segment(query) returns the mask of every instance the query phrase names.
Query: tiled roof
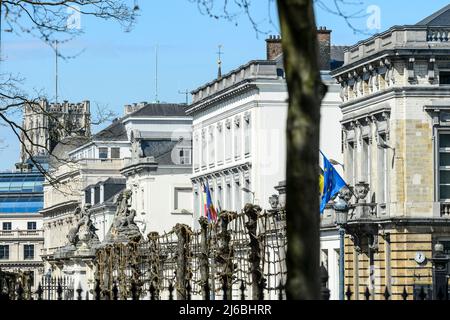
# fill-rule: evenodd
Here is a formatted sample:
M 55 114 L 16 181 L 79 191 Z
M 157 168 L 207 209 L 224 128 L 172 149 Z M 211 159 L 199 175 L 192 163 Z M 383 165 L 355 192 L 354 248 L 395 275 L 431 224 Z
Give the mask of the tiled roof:
M 93 136 L 92 140 L 95 141 L 128 141 L 127 133 L 125 127 L 120 119 L 116 119 L 113 123 Z
M 142 108 L 127 116 L 128 117 L 146 117 L 150 116 L 169 117 L 174 116 L 172 117 L 186 116 L 187 105 L 183 104 L 174 104 L 158 103 L 153 104 L 148 104 Z
M 450 24 L 450 5 L 448 5 L 443 8 L 424 19 L 416 24 L 418 26 L 449 26 Z

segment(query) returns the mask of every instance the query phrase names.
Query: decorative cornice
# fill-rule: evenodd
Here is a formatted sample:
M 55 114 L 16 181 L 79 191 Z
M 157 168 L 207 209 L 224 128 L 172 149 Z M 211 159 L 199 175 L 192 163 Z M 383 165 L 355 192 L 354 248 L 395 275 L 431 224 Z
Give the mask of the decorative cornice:
M 257 85 L 252 83 L 248 79 L 245 83 L 240 83 L 236 86 L 227 87 L 224 91 L 220 91 L 196 103 L 192 104 L 186 112 L 189 115 L 194 114 L 192 113 L 198 112 L 207 108 L 212 105 L 230 98 L 234 96 L 241 95 L 245 93 L 249 92 L 253 90 L 259 90 Z

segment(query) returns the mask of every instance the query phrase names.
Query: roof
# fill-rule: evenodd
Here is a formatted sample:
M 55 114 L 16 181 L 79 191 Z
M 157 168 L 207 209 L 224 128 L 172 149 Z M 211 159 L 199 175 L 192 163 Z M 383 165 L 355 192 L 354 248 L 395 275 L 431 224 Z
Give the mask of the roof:
M 186 116 L 187 105 L 183 104 L 154 103 L 156 104 L 147 104 L 143 107 L 121 118 L 113 120 L 113 123 L 93 136 L 92 141 L 128 141 L 127 133 L 123 120 L 133 117 L 182 117 Z
M 93 136 L 92 140 L 95 141 L 128 141 L 128 138 L 125 126 L 123 124 L 119 119 L 115 119 L 113 123 Z
M 52 166 L 57 167 L 61 165 L 61 161 L 69 160 L 69 153 L 74 150 L 82 146 L 90 141 L 90 138 L 83 136 L 70 136 L 61 140 L 55 147 L 52 151 L 50 161 L 49 161 Z
M 416 24 L 418 26 L 446 26 L 450 25 L 450 4 L 449 4 L 421 21 Z
M 174 148 L 178 143 L 178 141 L 166 140 L 162 139 L 160 140 L 145 140 L 142 142 L 142 146 L 144 157 L 153 157 L 157 163 L 161 165 L 174 164 L 172 160 L 172 152 Z
M 179 104 L 157 103 L 152 104 L 148 104 L 136 111 L 126 116 L 126 118 L 135 117 L 183 117 L 187 116 L 186 111 L 188 107 L 186 104 Z
M 88 186 L 84 188 L 84 190 L 88 190 L 92 188 L 92 187 L 96 187 L 102 185 L 114 185 L 112 184 L 126 185 L 126 179 L 124 178 L 107 178 L 109 179 L 102 181 L 97 182 L 99 183 L 88 185 Z
M 344 55 L 347 50 L 350 47 L 348 46 L 342 46 L 334 45 L 332 46 L 331 47 L 331 55 L 330 59 L 333 61 L 344 61 Z

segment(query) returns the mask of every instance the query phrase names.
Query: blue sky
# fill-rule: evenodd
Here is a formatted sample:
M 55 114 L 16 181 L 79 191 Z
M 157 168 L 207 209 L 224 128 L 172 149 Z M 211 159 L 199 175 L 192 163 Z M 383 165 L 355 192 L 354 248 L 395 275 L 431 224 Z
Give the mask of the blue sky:
M 217 45 L 223 45 L 223 70 L 227 72 L 251 60 L 265 57 L 265 35 L 257 35 L 246 17 L 242 15 L 234 22 L 213 19 L 201 14 L 196 6 L 187 0 L 139 0 L 141 12 L 136 25 L 131 32 L 125 32 L 117 23 L 82 17 L 81 24 L 84 34 L 61 47 L 63 54 L 69 55 L 83 51 L 78 58 L 60 62 L 59 100 L 79 101 L 90 100 L 93 107 L 97 104 L 110 108 L 121 116 L 124 104 L 145 101 L 155 101 L 155 46 L 159 46 L 159 100 L 169 102 L 185 102 L 185 96 L 178 91 L 191 90 L 213 79 L 217 73 Z M 2 32 L 2 70 L 24 78 L 23 88 L 31 94 L 35 92 L 45 93 L 51 100 L 54 96 L 54 55 L 51 49 L 38 39 Z M 362 10 L 363 14 L 370 5 L 379 6 L 381 15 L 381 31 L 393 25 L 413 24 L 449 3 L 442 0 L 425 1 L 417 0 L 375 0 L 369 1 L 351 0 L 359 4 L 343 6 L 348 14 Z M 367 35 L 353 32 L 341 18 L 318 7 L 316 11 L 317 24 L 333 30 L 332 41 L 335 45 L 352 44 L 367 37 Z M 0 169 L 10 169 L 19 158 L 19 145 L 6 128 L 0 126 L 0 139 L 4 140 L 7 147 L 0 150 Z M 268 23 L 268 8 L 266 0 L 253 0 L 251 12 L 261 29 L 276 35 L 279 31 Z M 366 29 L 367 16 L 350 21 L 357 29 Z M 334 0 L 323 0 L 332 10 Z M 272 12 L 272 18 L 276 19 L 276 12 Z M 373 33 L 378 30 L 369 30 Z

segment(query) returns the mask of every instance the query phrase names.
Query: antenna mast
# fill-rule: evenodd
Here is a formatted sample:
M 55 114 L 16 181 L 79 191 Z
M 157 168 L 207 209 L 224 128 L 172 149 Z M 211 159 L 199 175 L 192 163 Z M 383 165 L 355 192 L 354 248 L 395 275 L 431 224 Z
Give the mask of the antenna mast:
M 179 94 L 181 94 L 185 95 L 186 101 L 186 105 L 190 104 L 189 103 L 188 98 L 189 91 L 187 89 L 184 91 L 178 91 Z
M 157 44 L 156 46 L 155 53 L 155 70 L 156 68 L 155 77 L 155 102 L 158 103 L 159 103 L 158 94 L 158 52 L 159 48 Z
M 55 96 L 56 94 L 55 98 L 57 104 L 58 102 L 58 40 L 55 40 Z

